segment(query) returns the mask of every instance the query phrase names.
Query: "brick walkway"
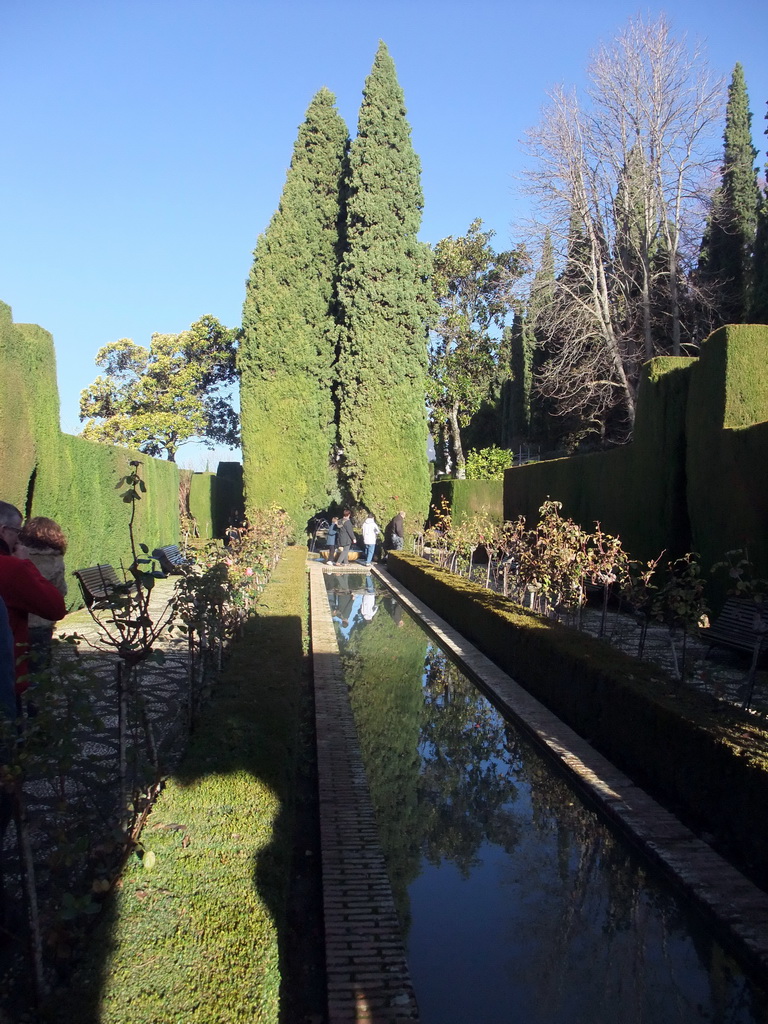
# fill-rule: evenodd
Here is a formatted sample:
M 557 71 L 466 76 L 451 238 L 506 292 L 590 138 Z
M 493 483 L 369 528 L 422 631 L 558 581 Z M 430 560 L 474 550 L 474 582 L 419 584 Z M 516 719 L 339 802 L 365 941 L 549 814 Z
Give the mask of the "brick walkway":
M 342 675 L 339 653 L 321 563 L 310 563 L 311 627 L 314 670 L 323 897 L 325 926 L 329 1024 L 388 1024 L 419 1019 L 392 893 L 380 844 L 347 691 Z

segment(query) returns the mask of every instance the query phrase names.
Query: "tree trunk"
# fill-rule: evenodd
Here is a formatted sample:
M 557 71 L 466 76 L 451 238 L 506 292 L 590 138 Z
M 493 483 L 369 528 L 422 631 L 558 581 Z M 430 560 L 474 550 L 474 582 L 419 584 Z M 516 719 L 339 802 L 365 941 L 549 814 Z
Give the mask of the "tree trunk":
M 674 245 L 670 247 L 669 262 L 669 296 L 672 325 L 672 356 L 681 356 L 681 334 L 680 311 L 677 276 L 677 254 L 676 240 Z
M 466 479 L 466 462 L 463 450 L 458 419 L 458 404 L 456 403 L 451 406 L 448 413 L 451 435 L 451 439 L 454 457 L 454 475 L 456 479 Z

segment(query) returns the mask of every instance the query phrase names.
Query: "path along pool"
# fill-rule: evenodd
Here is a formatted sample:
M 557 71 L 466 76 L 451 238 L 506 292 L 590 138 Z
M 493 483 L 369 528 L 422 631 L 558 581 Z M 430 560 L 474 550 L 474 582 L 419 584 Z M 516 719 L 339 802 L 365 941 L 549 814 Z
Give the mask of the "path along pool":
M 768 1021 L 768 998 L 714 937 L 706 922 L 582 797 L 514 724 L 507 722 L 388 590 L 370 575 L 334 573 L 325 580 L 380 836 L 404 936 L 422 1024 L 483 1024 L 524 1021 L 528 1024 L 642 1024 L 701 1021 L 748 1024 Z

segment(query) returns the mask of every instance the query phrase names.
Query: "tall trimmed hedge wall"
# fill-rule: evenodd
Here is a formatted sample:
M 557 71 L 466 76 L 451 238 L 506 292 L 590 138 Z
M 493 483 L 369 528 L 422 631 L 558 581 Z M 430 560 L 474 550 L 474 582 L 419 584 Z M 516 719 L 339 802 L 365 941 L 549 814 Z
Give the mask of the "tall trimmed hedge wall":
M 148 493 L 137 506 L 135 533 L 137 540 L 151 548 L 179 541 L 178 491 L 180 479 L 176 465 L 125 449 L 96 443 L 61 433 L 54 347 L 51 335 L 36 325 L 13 324 L 10 306 L 0 302 L 0 498 L 16 505 L 25 515 L 44 515 L 59 521 L 69 540 L 66 563 L 69 573 L 68 607 L 75 607 L 83 603 L 71 571 L 98 563 L 128 564 L 131 558 L 128 528 L 131 507 L 122 500 L 119 480 L 128 473 L 130 459 L 140 459 Z
M 189 498 L 189 510 L 196 523 L 199 537 L 204 539 L 223 538 L 229 525 L 239 525 L 244 516 L 243 491 L 243 469 L 240 463 L 220 462 L 216 473 L 204 472 L 196 472 L 191 476 Z
M 747 550 L 760 575 L 768 578 L 768 327 L 760 325 L 735 325 L 720 329 L 709 338 L 693 371 L 687 414 L 687 433 L 696 443 L 689 442 L 686 465 L 688 506 L 693 548 L 701 553 L 705 566 L 721 558 L 725 551 L 739 548 Z
M 722 327 L 703 343 L 699 358 L 656 358 L 645 365 L 640 391 L 634 443 L 614 451 L 532 464 L 506 471 L 504 485 L 504 517 L 511 520 L 522 514 L 533 523 L 541 503 L 549 497 L 563 502 L 563 512 L 588 529 L 597 520 L 606 530 L 620 536 L 624 546 L 633 556 L 648 560 L 664 550 L 670 557 L 692 550 L 699 552 L 707 569 L 729 549 L 747 547 L 760 575 L 768 576 L 768 472 L 768 327 L 761 324 Z
M 503 523 L 503 480 L 448 480 L 434 483 L 432 487 L 432 507 L 430 517 L 435 509 L 439 509 L 442 502 L 446 501 L 450 507 L 453 520 L 457 525 L 474 514 L 486 511 L 491 519 L 499 523 Z
M 206 539 L 213 537 L 214 506 L 214 486 L 215 474 L 208 472 L 195 472 L 191 478 L 188 504 L 190 515 L 194 518 L 199 537 Z

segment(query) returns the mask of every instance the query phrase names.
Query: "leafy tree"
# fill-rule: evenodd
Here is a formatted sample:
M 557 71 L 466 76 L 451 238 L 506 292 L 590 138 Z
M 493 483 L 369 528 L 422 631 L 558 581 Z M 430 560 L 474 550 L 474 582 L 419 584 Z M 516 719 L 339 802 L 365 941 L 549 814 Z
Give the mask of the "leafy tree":
M 357 137 L 351 145 L 347 189 L 347 246 L 341 268 L 339 296 L 343 313 L 338 367 L 339 435 L 342 452 L 341 470 L 350 501 L 366 505 L 384 522 L 401 509 L 407 512 L 407 523 L 422 523 L 427 513 L 430 489 L 427 455 L 427 420 L 425 397 L 427 382 L 426 320 L 430 311 L 427 282 L 430 266 L 429 249 L 417 240 L 423 204 L 419 160 L 413 149 L 402 91 L 397 80 L 395 67 L 384 43 L 380 43 L 364 92 L 359 115 Z
M 713 196 L 710 218 L 703 241 L 700 259 L 700 273 L 712 288 L 713 327 L 728 323 L 742 323 L 748 318 L 750 275 L 760 199 L 755 166 L 757 152 L 752 143 L 749 103 L 742 65 L 736 63 L 729 88 L 724 135 L 724 154 L 721 184 Z
M 137 345 L 129 338 L 108 344 L 97 352 L 96 363 L 104 372 L 80 396 L 80 418 L 87 421 L 82 434 L 87 439 L 135 448 L 152 456 L 166 455 L 169 461 L 175 461 L 179 446 L 197 439 L 212 448 L 217 443 L 235 447 L 239 442 L 238 418 L 226 390 L 236 378 L 234 332 L 220 324 L 214 316 L 205 315 L 180 334 L 153 334 L 149 349 Z
M 509 360 L 500 359 L 500 334 L 513 307 L 515 285 L 526 268 L 527 258 L 523 248 L 495 253 L 490 243 L 495 232 L 482 230 L 482 220 L 476 219 L 470 226 L 466 235 L 455 238 L 451 236 L 438 242 L 434 249 L 433 292 L 439 311 L 433 329 L 430 347 L 430 398 L 434 408 L 440 411 L 448 425 L 456 477 L 465 477 L 465 461 L 461 431 L 493 391 L 494 385 L 501 385 L 510 373 Z
M 323 88 L 314 97 L 299 131 L 279 207 L 264 234 L 259 238 L 246 287 L 238 365 L 241 376 L 244 470 L 247 506 L 250 510 L 276 503 L 287 510 L 296 526 L 303 526 L 310 514 L 325 506 L 336 491 L 333 451 L 336 438 L 333 373 L 338 341 L 336 294 L 337 268 L 343 242 L 342 191 L 348 142 L 347 128 L 335 108 L 334 96 Z
M 521 307 L 516 310 L 511 328 L 507 328 L 511 378 L 505 383 L 502 394 L 504 406 L 502 444 L 511 448 L 534 437 L 540 438 L 544 435 L 543 422 L 549 418 L 544 407 L 545 403 L 534 387 L 535 372 L 545 357 L 535 327 L 539 310 L 550 306 L 554 298 L 555 278 L 555 260 L 551 234 L 547 230 L 543 240 L 540 263 L 531 285 L 526 308 Z
M 509 450 L 495 446 L 491 446 L 477 451 L 473 449 L 468 452 L 466 462 L 466 473 L 467 479 L 480 480 L 503 480 L 505 471 L 512 467 L 512 454 Z

